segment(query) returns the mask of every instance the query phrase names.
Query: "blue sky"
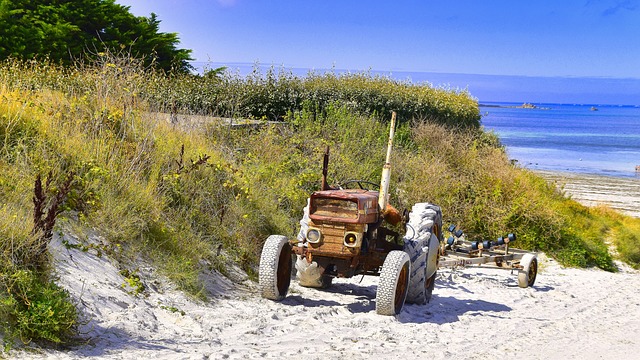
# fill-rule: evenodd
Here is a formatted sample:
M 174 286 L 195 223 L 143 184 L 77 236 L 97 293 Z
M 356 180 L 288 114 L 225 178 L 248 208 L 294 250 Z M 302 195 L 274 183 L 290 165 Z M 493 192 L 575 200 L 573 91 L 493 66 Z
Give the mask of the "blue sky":
M 248 0 L 115 0 L 120 4 L 130 6 L 134 14 L 146 17 L 153 11 L 161 21 L 160 31 L 177 32 L 181 40 L 180 47 L 192 49 L 197 66 L 207 62 L 237 66 L 256 63 L 304 69 L 375 70 L 422 81 L 465 88 L 481 100 L 510 101 L 540 101 L 640 104 L 640 0 L 486 1 L 471 0 L 429 1 L 288 0 L 274 1 Z M 532 86 L 529 93 L 515 94 L 515 89 Z M 432 77 L 415 73 L 433 73 Z

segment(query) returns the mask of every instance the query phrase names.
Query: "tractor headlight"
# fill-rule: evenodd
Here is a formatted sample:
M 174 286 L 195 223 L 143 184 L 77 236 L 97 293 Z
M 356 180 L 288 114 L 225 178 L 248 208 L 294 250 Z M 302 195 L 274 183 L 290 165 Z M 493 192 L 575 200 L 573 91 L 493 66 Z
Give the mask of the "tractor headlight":
M 308 242 L 313 243 L 319 243 L 321 239 L 321 232 L 317 229 L 313 228 L 309 228 L 311 229 L 308 229 L 306 236 Z
M 348 247 L 356 247 L 358 244 L 358 239 L 359 237 L 357 233 L 351 232 L 349 232 L 345 234 L 344 241 L 344 245 Z

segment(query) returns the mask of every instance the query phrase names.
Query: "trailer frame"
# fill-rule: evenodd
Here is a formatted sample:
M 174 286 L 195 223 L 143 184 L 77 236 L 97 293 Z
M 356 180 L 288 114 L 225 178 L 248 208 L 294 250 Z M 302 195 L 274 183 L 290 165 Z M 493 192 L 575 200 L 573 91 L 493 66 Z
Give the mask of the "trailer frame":
M 451 234 L 447 240 L 441 243 L 440 252 L 440 256 L 438 262 L 438 268 L 453 268 L 488 265 L 494 268 L 500 268 L 518 272 L 518 284 L 521 288 L 525 288 L 533 286 L 537 277 L 538 267 L 537 253 L 510 247 L 510 244 L 516 241 L 516 235 L 511 233 L 504 237 L 500 237 L 496 241 L 482 240 L 473 241 L 467 240 L 462 230 L 456 230 L 456 225 L 451 225 L 448 229 Z

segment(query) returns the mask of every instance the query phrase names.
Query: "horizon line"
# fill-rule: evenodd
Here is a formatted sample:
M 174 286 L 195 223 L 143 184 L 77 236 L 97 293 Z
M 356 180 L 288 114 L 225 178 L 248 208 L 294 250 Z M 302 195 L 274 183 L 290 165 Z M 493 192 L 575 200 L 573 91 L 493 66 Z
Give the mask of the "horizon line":
M 403 70 L 399 69 L 393 70 L 380 70 L 370 67 L 366 69 L 356 69 L 332 67 L 312 67 L 290 66 L 283 63 L 279 64 L 274 63 L 246 62 L 193 61 L 190 61 L 191 64 L 200 64 L 204 65 L 211 64 L 229 67 L 237 66 L 248 67 L 253 67 L 257 65 L 260 68 L 270 67 L 287 69 L 292 70 L 321 71 L 335 71 L 356 72 L 360 73 L 365 72 L 388 73 L 415 73 L 428 74 L 451 75 L 483 76 L 494 77 L 512 77 L 535 78 L 552 78 L 575 79 L 617 80 L 631 80 L 640 81 L 640 77 L 620 77 L 601 75 L 525 75 L 503 74 L 470 73 L 462 72 L 443 72 L 424 70 Z

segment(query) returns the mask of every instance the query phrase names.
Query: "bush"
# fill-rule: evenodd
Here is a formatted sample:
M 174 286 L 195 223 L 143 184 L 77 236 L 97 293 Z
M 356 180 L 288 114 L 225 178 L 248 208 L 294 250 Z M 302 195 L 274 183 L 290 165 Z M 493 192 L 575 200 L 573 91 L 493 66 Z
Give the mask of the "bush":
M 415 84 L 365 72 L 336 74 L 332 72 L 321 74 L 311 72 L 305 77 L 298 77 L 282 68 L 278 72 L 272 67 L 263 74 L 257 65 L 252 73 L 243 78 L 237 74 L 226 72 L 219 76 L 178 75 L 167 78 L 155 77 L 143 91 L 144 97 L 149 100 L 153 108 L 159 111 L 204 114 L 227 117 L 238 117 L 258 119 L 285 120 L 289 113 L 296 113 L 306 110 L 318 118 L 326 117 L 327 108 L 337 105 L 365 115 L 376 114 L 382 119 L 388 119 L 392 111 L 396 111 L 403 122 L 416 118 L 431 118 L 440 123 L 460 127 L 478 127 L 480 118 L 477 102 L 465 91 L 457 91 L 433 87 L 429 84 Z
M 521 248 L 546 252 L 567 266 L 596 266 L 608 270 L 614 270 L 612 259 L 603 240 L 603 216 L 595 214 L 586 207 L 566 198 L 551 184 L 529 171 L 512 166 L 504 151 L 490 135 L 473 129 L 454 131 L 433 123 L 423 123 L 415 125 L 413 136 L 417 148 L 400 170 L 403 181 L 398 186 L 401 202 L 408 207 L 412 201 L 430 201 L 441 205 L 445 222 L 452 223 L 463 229 L 471 239 L 493 239 L 514 232 L 518 239 L 516 246 Z
M 0 276 L 0 289 L 2 293 L 0 297 L 0 325 L 7 339 L 5 340 L 19 339 L 26 344 L 34 340 L 43 343 L 65 343 L 75 334 L 77 323 L 77 312 L 74 304 L 68 292 L 61 288 L 51 281 L 42 278 L 37 274 L 29 270 L 9 269 L 4 267 Z

